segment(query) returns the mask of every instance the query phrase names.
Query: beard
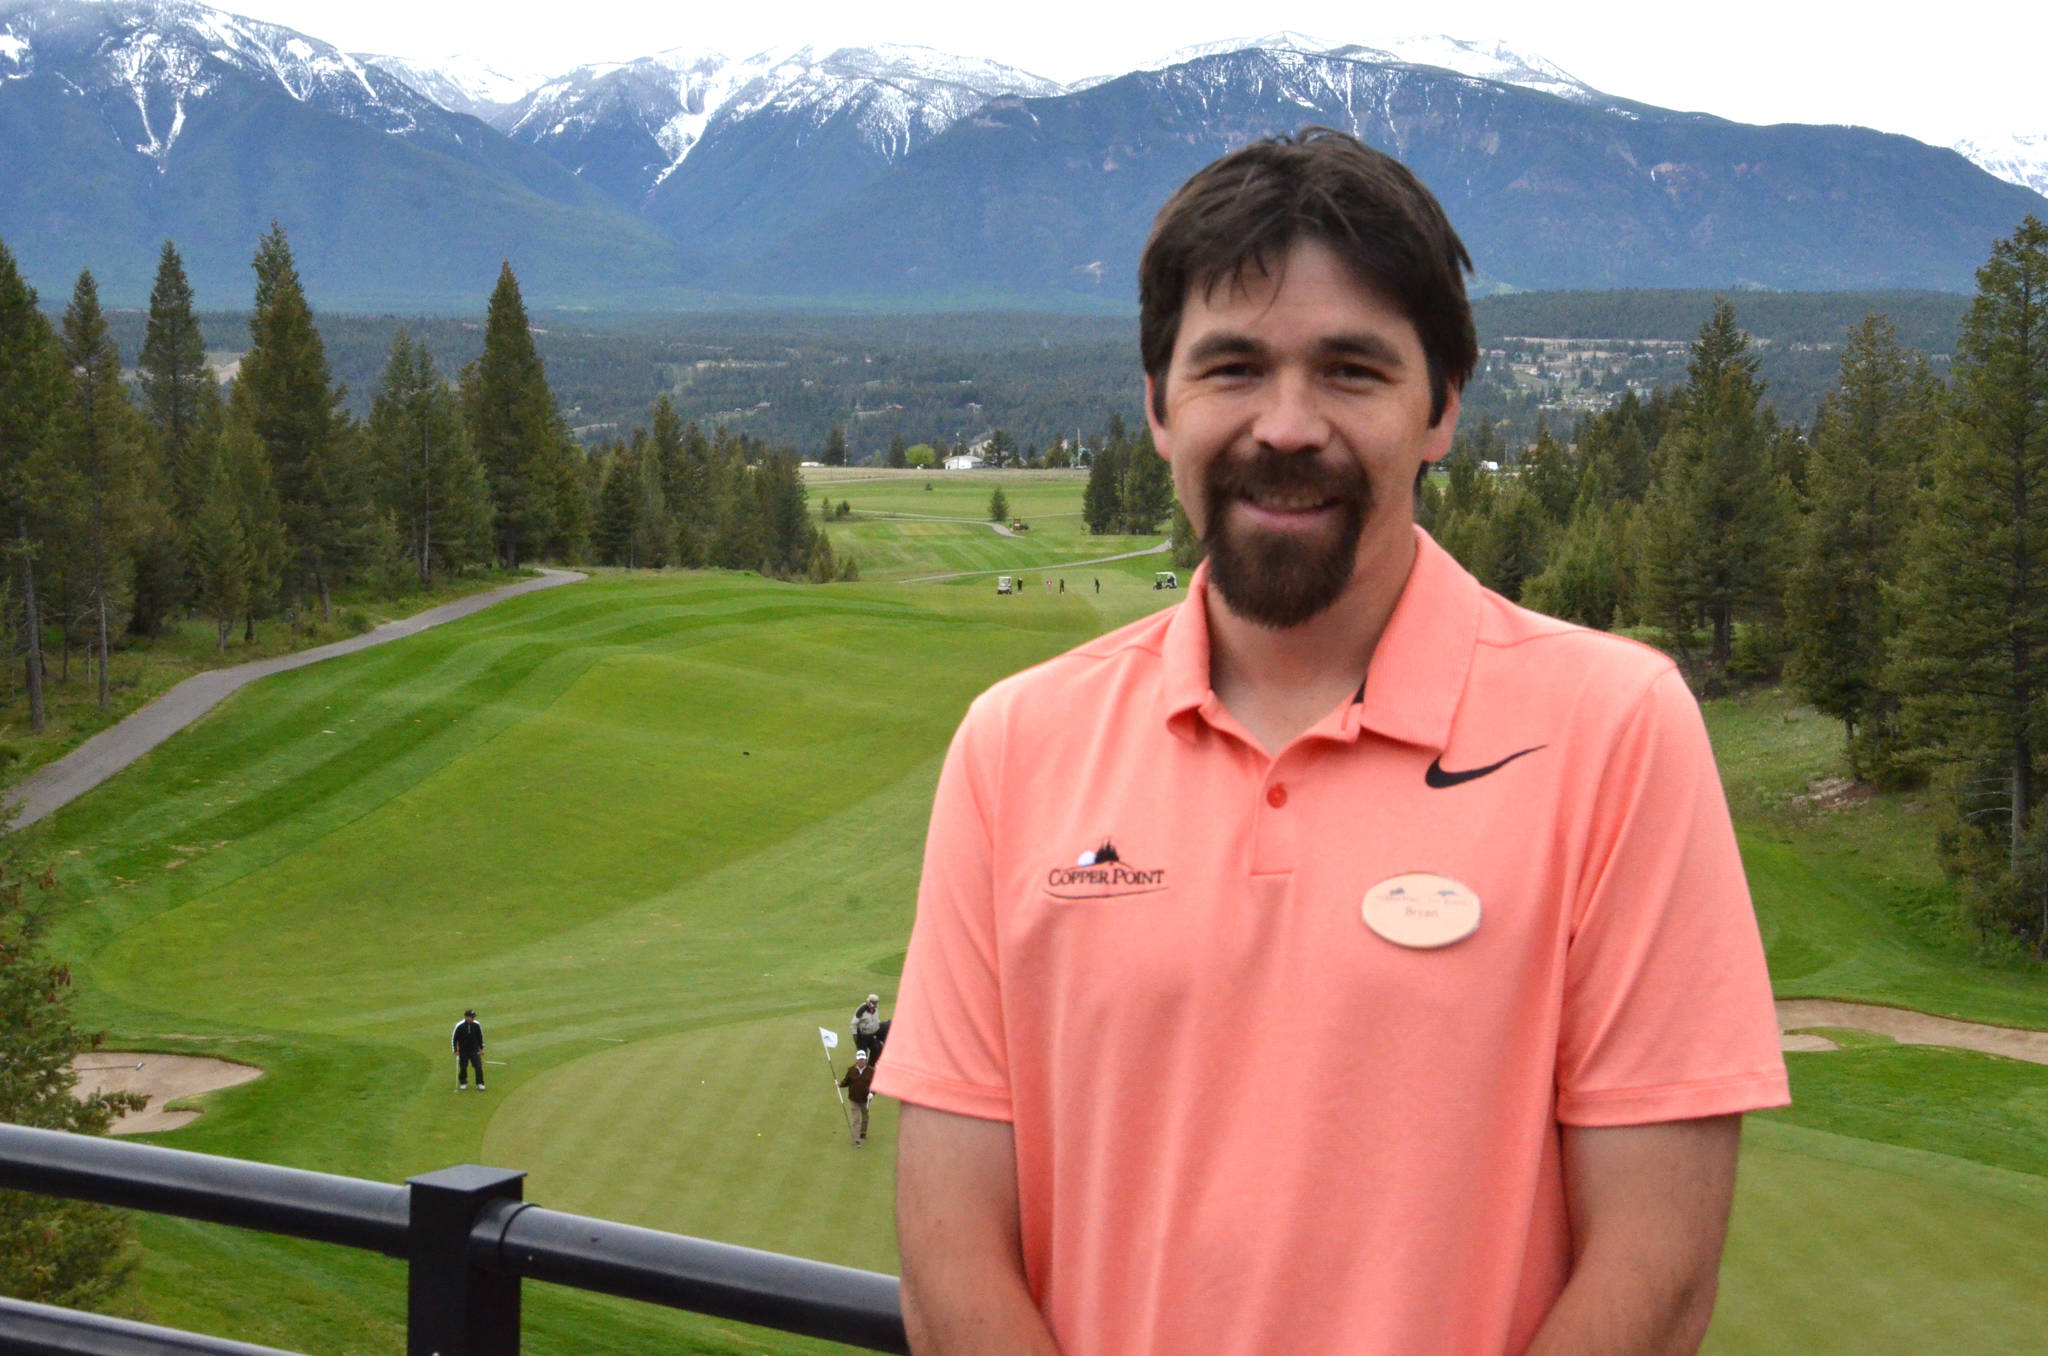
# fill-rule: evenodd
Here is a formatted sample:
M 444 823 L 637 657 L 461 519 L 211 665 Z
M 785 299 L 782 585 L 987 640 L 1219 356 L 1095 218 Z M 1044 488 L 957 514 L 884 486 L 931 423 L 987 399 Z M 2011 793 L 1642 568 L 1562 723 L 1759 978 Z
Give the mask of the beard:
M 1363 471 L 1349 460 L 1333 465 L 1312 454 L 1263 451 L 1248 457 L 1219 456 L 1206 467 L 1203 487 L 1208 520 L 1202 538 L 1210 564 L 1210 579 L 1232 611 L 1257 625 L 1273 630 L 1301 625 L 1333 605 L 1348 584 L 1355 568 L 1357 546 L 1373 503 L 1373 490 Z M 1229 511 L 1236 500 L 1300 493 L 1333 503 L 1338 512 L 1335 526 L 1310 535 L 1262 530 L 1248 525 Z

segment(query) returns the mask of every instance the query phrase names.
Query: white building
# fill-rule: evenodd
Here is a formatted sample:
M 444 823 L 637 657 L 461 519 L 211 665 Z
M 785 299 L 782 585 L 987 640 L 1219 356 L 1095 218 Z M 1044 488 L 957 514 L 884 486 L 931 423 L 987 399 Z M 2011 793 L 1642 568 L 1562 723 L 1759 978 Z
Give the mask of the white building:
M 948 457 L 944 462 L 944 470 L 971 470 L 983 468 L 986 464 L 985 459 L 977 454 L 970 454 Z

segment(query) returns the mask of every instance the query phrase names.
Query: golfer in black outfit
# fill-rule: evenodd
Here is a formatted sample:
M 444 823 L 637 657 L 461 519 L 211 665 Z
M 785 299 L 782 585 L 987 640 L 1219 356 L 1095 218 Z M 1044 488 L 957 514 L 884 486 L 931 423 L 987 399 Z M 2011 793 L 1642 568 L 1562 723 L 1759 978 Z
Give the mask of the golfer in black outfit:
M 468 1009 L 464 1015 L 464 1019 L 455 1026 L 452 1034 L 451 1045 L 458 1058 L 458 1090 L 465 1090 L 468 1070 L 474 1066 L 477 1090 L 485 1090 L 482 1056 L 484 1037 L 474 1009 Z

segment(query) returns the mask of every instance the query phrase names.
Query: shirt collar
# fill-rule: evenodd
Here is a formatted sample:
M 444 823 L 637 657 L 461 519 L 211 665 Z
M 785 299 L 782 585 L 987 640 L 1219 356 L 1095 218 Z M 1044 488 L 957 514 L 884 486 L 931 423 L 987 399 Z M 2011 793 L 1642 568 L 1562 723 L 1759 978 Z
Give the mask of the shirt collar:
M 1481 610 L 1482 586 L 1418 526 L 1416 557 L 1400 597 L 1375 650 L 1360 700 L 1349 701 L 1337 721 L 1347 734 L 1364 729 L 1397 741 L 1443 751 L 1471 664 Z M 1163 691 L 1167 728 L 1183 738 L 1193 738 L 1196 719 L 1212 719 L 1219 708 L 1209 681 L 1210 646 L 1205 607 L 1210 567 L 1205 560 L 1192 575 L 1185 598 L 1174 609 L 1162 646 Z

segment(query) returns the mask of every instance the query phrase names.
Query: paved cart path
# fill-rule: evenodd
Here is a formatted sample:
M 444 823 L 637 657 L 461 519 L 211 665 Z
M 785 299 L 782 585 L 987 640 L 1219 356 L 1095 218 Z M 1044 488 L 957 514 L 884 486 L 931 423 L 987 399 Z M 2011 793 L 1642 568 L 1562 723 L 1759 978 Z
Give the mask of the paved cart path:
M 1888 1036 L 1903 1044 L 1937 1045 L 1994 1054 L 2048 1066 L 2048 1031 L 2004 1027 L 1957 1020 L 1894 1007 L 1831 1000 L 1797 999 L 1777 1001 L 1776 1006 L 1783 1047 L 1789 1050 L 1821 1050 L 1838 1048 L 1824 1037 L 1800 1033 L 1809 1028 L 1850 1028 Z
M 203 672 L 182 681 L 160 697 L 29 776 L 10 796 L 16 827 L 35 823 L 119 772 L 177 732 L 191 725 L 231 694 L 254 680 L 395 641 L 477 613 L 508 598 L 584 580 L 587 576 L 579 572 L 540 567 L 540 576 L 464 598 L 383 624 L 361 635 L 296 653 Z
M 1171 549 L 1171 541 L 1163 541 L 1151 547 L 1136 551 L 1086 560 L 1068 561 L 973 571 L 962 571 L 922 576 L 893 581 L 903 583 L 936 582 L 954 579 L 1034 572 L 1042 574 L 1077 569 L 1163 553 Z

